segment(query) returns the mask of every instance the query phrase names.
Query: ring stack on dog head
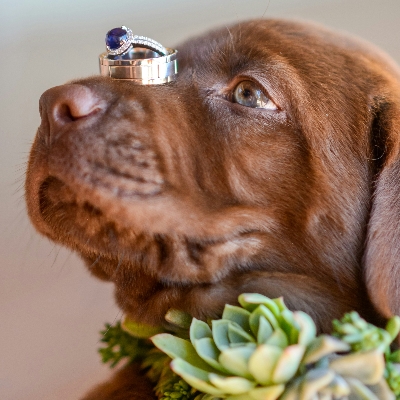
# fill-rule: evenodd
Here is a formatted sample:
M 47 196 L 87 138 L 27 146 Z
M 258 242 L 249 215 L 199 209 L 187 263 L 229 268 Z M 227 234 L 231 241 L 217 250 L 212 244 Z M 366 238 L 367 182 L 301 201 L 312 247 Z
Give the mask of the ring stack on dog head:
M 133 81 L 139 84 L 146 85 L 167 83 L 175 80 L 177 73 L 177 50 L 163 47 L 161 44 L 147 37 L 134 35 L 129 28 L 124 26 L 108 31 L 106 37 L 106 45 L 107 51 L 99 55 L 100 71 L 101 76 L 108 76 L 112 78 Z

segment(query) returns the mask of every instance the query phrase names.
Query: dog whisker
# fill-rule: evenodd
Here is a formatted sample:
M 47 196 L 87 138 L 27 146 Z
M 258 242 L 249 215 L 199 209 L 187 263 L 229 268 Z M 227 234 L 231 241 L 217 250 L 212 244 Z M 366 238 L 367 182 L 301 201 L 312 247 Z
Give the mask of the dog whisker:
M 268 0 L 268 3 L 266 8 L 261 17 L 263 19 L 265 16 L 269 8 L 271 0 Z
M 101 257 L 100 253 L 98 256 L 92 264 L 91 265 L 90 264 L 88 268 L 90 269 L 94 267 L 98 262 L 101 258 Z
M 73 251 L 69 251 L 68 255 L 65 257 L 65 261 L 62 264 L 59 271 L 59 274 L 60 276 L 63 271 L 66 264 L 67 264 L 71 257 L 73 253 L 71 252 Z M 57 255 L 58 257 L 58 254 Z

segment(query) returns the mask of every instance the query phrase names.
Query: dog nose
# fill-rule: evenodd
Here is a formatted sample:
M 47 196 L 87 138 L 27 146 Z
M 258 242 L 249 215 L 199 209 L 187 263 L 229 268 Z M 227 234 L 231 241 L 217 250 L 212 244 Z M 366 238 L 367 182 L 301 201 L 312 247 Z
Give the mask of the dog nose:
M 59 130 L 65 126 L 76 122 L 92 115 L 101 108 L 101 102 L 91 89 L 82 85 L 74 84 L 68 84 L 52 88 L 43 93 L 40 99 L 39 106 L 40 113 L 42 120 L 41 127 L 41 131 L 47 133 L 49 138 L 52 140 Z

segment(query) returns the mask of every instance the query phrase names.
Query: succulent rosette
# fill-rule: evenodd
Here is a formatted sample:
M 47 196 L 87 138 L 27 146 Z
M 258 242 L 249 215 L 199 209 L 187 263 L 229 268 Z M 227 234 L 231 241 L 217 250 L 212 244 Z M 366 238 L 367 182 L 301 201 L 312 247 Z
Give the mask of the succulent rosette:
M 225 398 L 233 400 L 248 399 L 274 400 L 282 395 L 285 389 L 285 384 L 297 374 L 308 347 L 316 337 L 315 324 L 309 316 L 301 311 L 291 312 L 284 304 L 281 298 L 272 300 L 260 294 L 244 294 L 239 297 L 241 307 L 226 305 L 221 319 L 212 321 L 211 326 L 205 322 L 193 318 L 190 328 L 190 341 L 168 334 L 160 334 L 152 338 L 154 344 L 173 359 L 171 369 L 193 387 L 209 396 L 203 398 Z
M 399 352 L 390 353 L 390 345 L 400 331 L 400 317 L 391 318 L 384 330 L 364 321 L 355 311 L 347 314 L 340 320 L 333 321 L 333 336 L 321 335 L 311 343 L 302 362 L 307 365 L 307 372 L 299 376 L 290 383 L 281 399 L 286 400 L 314 399 L 319 400 L 351 399 L 370 400 L 393 400 L 400 397 Z M 335 343 L 337 339 L 348 347 L 345 355 Z M 317 347 L 324 348 L 324 354 L 318 354 Z M 324 346 L 319 346 L 318 342 L 325 342 Z M 329 351 L 330 344 L 334 345 Z
M 357 399 L 362 400 L 391 400 L 396 398 L 385 380 L 385 360 L 384 353 L 398 332 L 398 326 L 391 321 L 391 329 L 385 330 L 369 325 L 357 315 L 346 316 L 347 320 L 336 323 L 337 337 L 325 335 L 316 336 L 316 327 L 311 317 L 301 311 L 293 312 L 286 307 L 281 298 L 271 299 L 259 294 L 242 294 L 238 300 L 242 307 L 226 305 L 221 319 L 207 323 L 194 318 L 191 323 L 188 340 L 165 333 L 154 336 L 152 340 L 155 346 L 172 358 L 171 369 L 186 382 L 200 393 L 194 399 L 199 400 L 225 399 L 232 400 L 333 400 Z M 386 370 L 396 382 L 396 368 L 392 367 L 391 371 Z M 366 334 L 365 328 L 371 328 Z
M 320 365 L 315 366 L 307 371 L 304 375 L 300 376 L 290 383 L 281 398 L 283 400 L 334 400 L 338 399 L 381 400 L 393 400 L 396 398 L 390 389 L 384 377 L 385 365 L 383 354 L 378 350 L 355 353 L 325 359 Z

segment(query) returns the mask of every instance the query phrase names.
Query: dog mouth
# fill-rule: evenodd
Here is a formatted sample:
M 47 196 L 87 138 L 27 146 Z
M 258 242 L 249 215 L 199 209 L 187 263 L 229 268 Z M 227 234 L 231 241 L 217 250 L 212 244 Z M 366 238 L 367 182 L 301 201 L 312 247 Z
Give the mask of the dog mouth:
M 113 218 L 103 209 L 85 197 L 78 196 L 72 187 L 55 176 L 48 176 L 39 186 L 39 211 L 42 218 L 52 231 L 52 238 L 78 251 L 88 264 L 109 265 L 102 268 L 102 278 L 113 280 L 116 274 L 116 269 L 125 263 L 131 269 L 138 269 L 157 277 L 161 281 L 167 284 L 190 284 L 215 283 L 221 280 L 234 266 L 242 268 L 248 263 L 251 256 L 261 249 L 262 236 L 258 231 L 249 230 L 242 232 L 234 232 L 229 235 L 196 238 L 189 233 L 183 234 L 172 229 L 168 233 L 146 230 L 137 225 L 122 224 Z M 119 202 L 116 197 L 113 202 Z

